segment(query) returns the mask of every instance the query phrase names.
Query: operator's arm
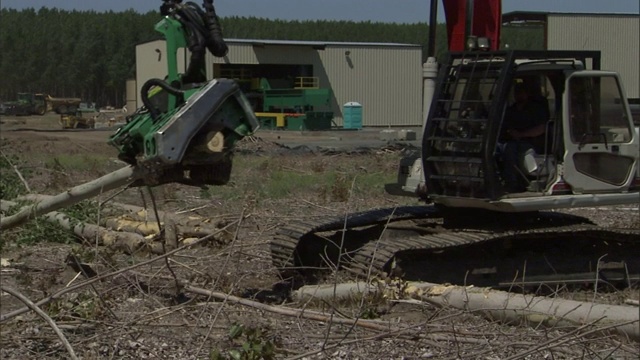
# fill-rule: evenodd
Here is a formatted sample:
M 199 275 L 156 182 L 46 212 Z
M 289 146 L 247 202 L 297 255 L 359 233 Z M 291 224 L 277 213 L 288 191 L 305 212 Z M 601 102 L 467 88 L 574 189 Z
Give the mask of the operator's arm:
M 524 130 L 520 130 L 512 129 L 508 131 L 508 135 L 512 138 L 515 139 L 530 138 L 534 138 L 540 136 L 544 134 L 546 130 L 546 125 L 547 124 L 543 123 Z

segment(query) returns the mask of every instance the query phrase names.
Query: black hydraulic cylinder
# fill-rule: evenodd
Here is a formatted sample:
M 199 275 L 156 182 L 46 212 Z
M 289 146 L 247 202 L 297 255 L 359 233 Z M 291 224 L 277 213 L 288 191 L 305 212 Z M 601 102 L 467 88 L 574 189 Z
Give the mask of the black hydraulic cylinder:
M 437 17 L 437 4 L 438 0 L 431 0 L 430 12 L 429 29 L 429 33 L 427 55 L 429 57 L 434 57 L 436 51 L 435 47 L 436 39 Z
M 465 30 L 465 42 L 471 36 L 473 36 L 473 30 L 474 8 L 474 0 L 467 0 L 466 9 Z
M 215 57 L 224 57 L 228 52 L 228 48 L 223 38 L 221 26 L 213 5 L 213 0 L 203 0 L 203 6 L 205 10 L 205 22 L 209 33 L 207 39 L 207 47 Z

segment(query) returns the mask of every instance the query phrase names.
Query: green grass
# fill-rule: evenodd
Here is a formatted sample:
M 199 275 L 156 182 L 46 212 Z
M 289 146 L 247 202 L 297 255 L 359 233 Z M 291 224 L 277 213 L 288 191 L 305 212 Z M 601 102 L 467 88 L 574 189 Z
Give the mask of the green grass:
M 29 222 L 23 226 L 17 229 L 9 229 L 0 239 L 0 250 L 10 243 L 19 246 L 27 246 L 42 242 L 62 243 L 66 244 L 75 242 L 75 235 L 69 231 L 55 224 L 46 221 L 42 216 Z M 98 212 L 97 205 L 93 202 L 87 200 L 68 207 L 64 209 L 64 213 L 72 219 L 71 225 L 74 226 L 78 223 L 86 222 L 87 223 L 96 223 L 98 218 Z M 24 203 L 16 207 L 16 211 L 21 207 Z
M 97 154 L 74 154 L 68 155 L 64 154 L 60 154 L 56 156 L 44 159 L 44 163 L 46 167 L 60 170 L 81 171 L 90 171 L 106 167 L 110 160 L 109 156 Z
M 357 156 L 332 160 L 325 157 L 273 157 L 267 158 L 249 155 L 247 156 L 236 156 L 233 161 L 233 167 L 230 184 L 223 186 L 210 188 L 201 195 L 220 198 L 224 200 L 237 200 L 250 195 L 258 199 L 282 199 L 294 197 L 303 198 L 320 198 L 327 201 L 347 201 L 349 196 L 364 196 L 382 193 L 386 183 L 395 181 L 395 170 L 389 171 L 383 165 L 396 161 L 397 157 L 381 159 L 372 159 L 366 156 Z M 353 166 L 354 162 L 363 165 Z M 353 194 L 350 193 L 353 185 Z

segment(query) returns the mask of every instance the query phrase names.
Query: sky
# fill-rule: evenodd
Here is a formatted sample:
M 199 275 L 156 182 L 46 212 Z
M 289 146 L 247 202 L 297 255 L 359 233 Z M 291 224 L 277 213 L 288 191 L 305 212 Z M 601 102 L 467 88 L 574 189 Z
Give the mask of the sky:
M 219 17 L 238 16 L 290 20 L 340 20 L 406 23 L 428 22 L 429 16 L 430 0 L 213 0 Z M 503 13 L 517 11 L 578 12 L 597 13 L 640 13 L 640 0 L 502 0 Z M 143 13 L 152 10 L 158 10 L 162 0 L 0 0 L 0 7 L 5 8 L 22 9 L 31 7 L 37 9 L 44 7 L 68 10 L 122 11 L 130 9 Z M 443 21 L 442 10 L 442 0 L 438 2 L 439 12 L 439 21 Z M 200 5 L 202 0 L 193 0 Z

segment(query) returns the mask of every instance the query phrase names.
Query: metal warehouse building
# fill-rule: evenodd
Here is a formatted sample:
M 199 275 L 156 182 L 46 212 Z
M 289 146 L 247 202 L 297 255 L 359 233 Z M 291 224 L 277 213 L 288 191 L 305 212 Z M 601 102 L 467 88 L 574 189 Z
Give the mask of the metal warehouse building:
M 632 101 L 640 103 L 640 14 L 599 14 L 577 13 L 529 12 L 510 12 L 503 15 L 503 23 L 524 23 L 543 24 L 545 37 L 545 47 L 549 50 L 600 50 L 602 55 L 600 67 L 604 70 L 612 70 L 619 73 L 624 83 L 628 98 Z
M 420 126 L 422 122 L 422 51 L 421 45 L 386 43 L 365 43 L 226 39 L 230 52 L 223 58 L 217 58 L 207 53 L 207 78 L 224 77 L 247 81 L 262 78 L 278 78 L 282 79 L 303 77 L 315 79 L 317 88 L 331 88 L 331 96 L 325 109 L 314 110 L 333 112 L 335 125 L 342 126 L 344 105 L 354 101 L 362 106 L 362 126 Z M 163 78 L 166 74 L 166 51 L 164 39 L 138 45 L 136 49 L 136 95 L 146 80 L 156 77 Z M 183 51 L 178 57 L 179 71 L 183 71 L 187 61 Z M 137 107 L 142 106 L 139 96 L 128 94 L 128 101 L 132 106 L 135 101 Z
M 315 87 L 332 90 L 327 104 L 313 110 L 332 112 L 334 125 L 341 126 L 345 124 L 345 104 L 352 102 L 361 104 L 363 127 L 422 126 L 423 71 L 421 46 L 412 44 L 261 40 L 226 39 L 230 52 L 223 58 L 216 58 L 207 53 L 206 65 L 207 78 L 221 77 L 234 78 L 245 84 L 259 78 L 286 79 L 302 77 L 315 79 Z M 630 14 L 608 14 L 529 12 L 511 12 L 502 15 L 503 25 L 513 24 L 543 26 L 544 32 L 544 48 L 551 50 L 601 50 L 601 69 L 617 71 L 621 75 L 630 102 L 640 103 L 640 15 Z M 127 83 L 127 105 L 132 108 L 142 106 L 138 95 L 144 82 L 151 78 L 163 78 L 166 74 L 166 49 L 164 39 L 138 45 L 136 49 L 136 80 Z M 178 57 L 179 71 L 183 72 L 188 61 L 183 50 Z

